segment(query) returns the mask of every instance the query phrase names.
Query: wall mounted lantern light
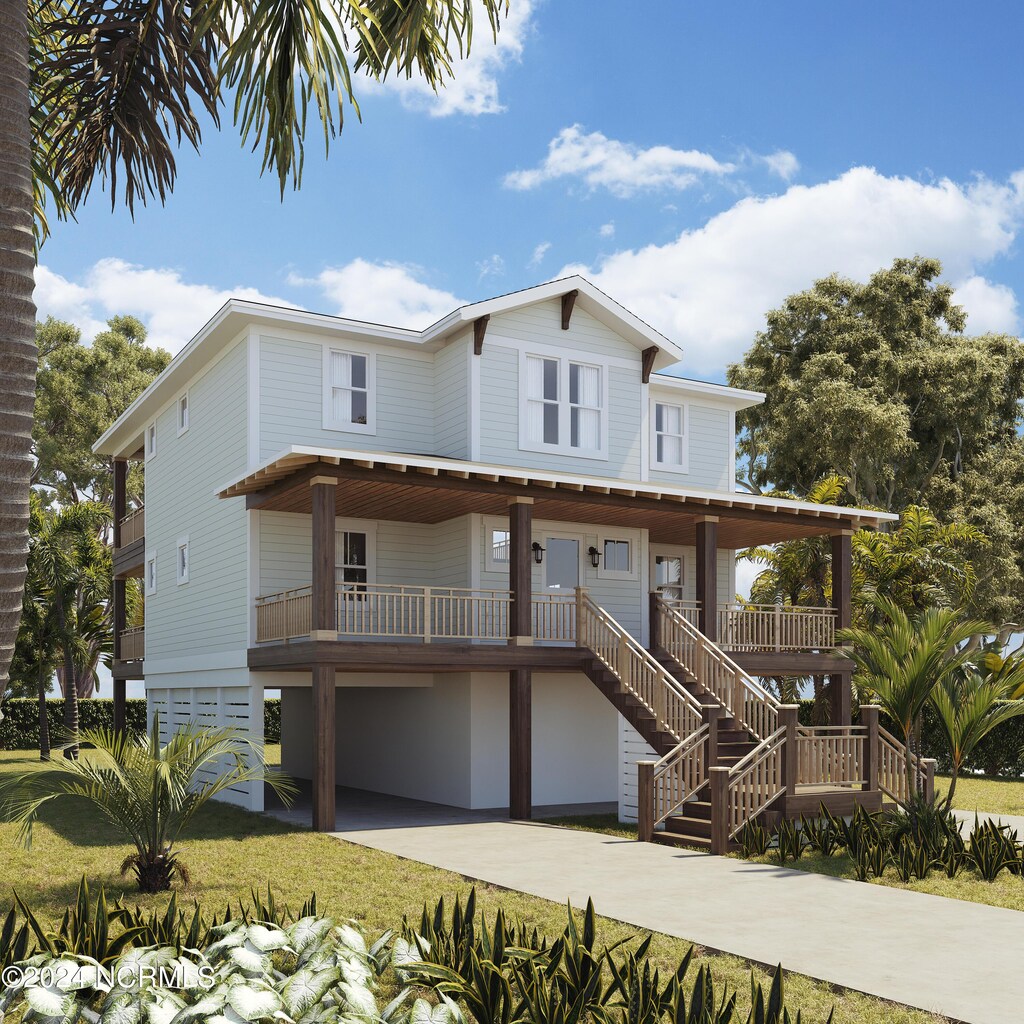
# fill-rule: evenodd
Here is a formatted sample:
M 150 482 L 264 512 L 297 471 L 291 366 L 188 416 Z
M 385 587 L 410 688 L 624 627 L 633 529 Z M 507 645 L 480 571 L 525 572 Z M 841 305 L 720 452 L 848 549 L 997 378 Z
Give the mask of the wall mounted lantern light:
M 588 549 L 588 554 L 590 558 L 591 565 L 595 568 L 598 568 L 600 563 L 600 553 L 598 548 L 594 546 L 590 546 Z
M 538 565 L 542 563 L 545 548 L 541 546 L 539 542 L 534 541 L 532 544 L 532 548 L 534 560 Z

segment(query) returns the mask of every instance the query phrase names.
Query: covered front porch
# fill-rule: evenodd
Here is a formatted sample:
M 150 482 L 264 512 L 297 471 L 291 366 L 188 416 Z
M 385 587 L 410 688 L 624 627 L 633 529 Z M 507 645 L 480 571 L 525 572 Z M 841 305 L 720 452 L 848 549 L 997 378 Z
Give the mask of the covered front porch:
M 677 607 L 712 642 L 720 640 L 746 670 L 766 675 L 811 672 L 831 676 L 835 722 L 849 722 L 849 661 L 835 647 L 835 631 L 849 623 L 850 536 L 865 521 L 878 522 L 884 515 L 761 497 L 583 477 L 400 454 L 294 448 L 220 490 L 223 498 L 245 496 L 248 509 L 306 514 L 311 532 L 310 586 L 255 596 L 250 670 L 312 673 L 315 826 L 333 831 L 335 673 L 339 671 L 503 671 L 509 677 L 509 804 L 512 817 L 530 817 L 533 800 L 529 749 L 533 671 L 577 671 L 580 663 L 579 608 L 587 593 L 535 594 L 532 573 L 538 546 L 532 535 L 534 521 L 593 524 L 597 527 L 643 531 L 650 544 L 694 547 L 696 598 Z M 508 517 L 508 588 L 338 585 L 335 569 L 336 517 L 438 524 L 465 515 Z M 719 596 L 719 552 L 818 534 L 832 538 L 835 605 L 824 610 L 732 606 Z M 646 589 L 634 588 L 640 628 L 627 643 L 655 646 L 648 629 Z

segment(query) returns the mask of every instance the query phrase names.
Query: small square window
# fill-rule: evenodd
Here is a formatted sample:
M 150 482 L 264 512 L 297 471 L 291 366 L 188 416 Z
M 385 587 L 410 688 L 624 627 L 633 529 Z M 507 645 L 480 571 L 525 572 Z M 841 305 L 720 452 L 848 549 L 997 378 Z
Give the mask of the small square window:
M 190 547 L 188 538 L 182 538 L 177 545 L 176 569 L 177 583 L 180 584 L 188 583 L 190 567 Z
M 627 573 L 631 571 L 630 542 L 626 540 L 605 539 L 604 543 L 603 562 L 606 571 Z
M 187 392 L 179 397 L 177 407 L 177 432 L 179 436 L 188 430 L 189 426 L 189 397 Z
M 639 577 L 636 554 L 636 538 L 612 535 L 600 537 L 598 545 L 599 561 L 597 568 L 598 577 L 604 579 L 637 580 Z
M 157 436 L 156 423 L 153 423 L 148 426 L 146 433 L 146 458 L 149 459 L 154 457 L 157 451 Z
M 145 587 L 147 595 L 155 594 L 157 589 L 157 557 L 155 554 L 148 557 L 146 561 L 145 574 Z

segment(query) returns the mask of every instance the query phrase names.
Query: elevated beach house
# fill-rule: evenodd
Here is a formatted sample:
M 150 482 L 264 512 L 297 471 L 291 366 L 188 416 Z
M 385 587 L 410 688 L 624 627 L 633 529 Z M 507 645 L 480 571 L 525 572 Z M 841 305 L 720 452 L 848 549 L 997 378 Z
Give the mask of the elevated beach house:
M 115 478 L 116 697 L 122 705 L 125 679 L 144 678 L 150 709 L 168 730 L 187 720 L 234 725 L 261 740 L 265 690 L 282 691 L 282 767 L 311 784 L 313 825 L 325 831 L 336 827 L 336 785 L 468 808 L 505 808 L 520 818 L 541 806 L 617 801 L 621 817 L 640 821 L 642 835 L 727 847 L 747 819 L 760 814 L 796 813 L 826 797 L 839 807 L 899 793 L 903 756 L 879 728 L 871 708 L 850 724 L 851 661 L 836 646 L 835 631 L 850 621 L 850 532 L 893 518 L 882 513 L 741 494 L 734 487 L 735 414 L 765 396 L 664 374 L 683 355 L 679 348 L 583 279 L 574 276 L 460 308 L 422 332 L 239 301 L 229 301 L 97 443 L 94 450 L 113 459 Z M 830 538 L 835 600 L 828 608 L 755 607 L 735 601 L 735 551 L 810 535 Z M 787 674 L 828 677 L 832 714 L 828 728 L 804 729 L 758 680 Z M 124 623 L 124 589 L 130 577 L 142 578 L 145 625 Z M 130 460 L 144 462 L 145 506 L 127 508 L 125 481 Z M 262 809 L 264 790 L 256 786 L 233 796 L 249 808 Z

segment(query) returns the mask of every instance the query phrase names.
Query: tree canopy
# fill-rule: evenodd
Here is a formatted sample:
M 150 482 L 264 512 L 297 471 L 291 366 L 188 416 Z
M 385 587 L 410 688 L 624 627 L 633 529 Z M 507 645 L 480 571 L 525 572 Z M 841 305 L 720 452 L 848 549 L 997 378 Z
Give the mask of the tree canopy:
M 862 284 L 835 275 L 822 279 L 768 314 L 766 326 L 740 363 L 728 367 L 729 384 L 766 393 L 766 401 L 738 415 L 739 455 L 746 474 L 743 483 L 757 493 L 773 487 L 805 495 L 825 476 L 840 475 L 852 503 L 901 512 L 909 506 L 928 506 L 943 524 L 957 521 L 984 534 L 990 543 L 971 552 L 977 576 L 973 605 L 986 617 L 998 620 L 1021 616 L 1024 602 L 1024 447 L 1018 434 L 1024 390 L 1024 345 L 1018 338 L 997 334 L 965 336 L 966 314 L 953 301 L 952 287 L 940 281 L 941 265 L 937 260 L 918 257 L 897 260 Z

